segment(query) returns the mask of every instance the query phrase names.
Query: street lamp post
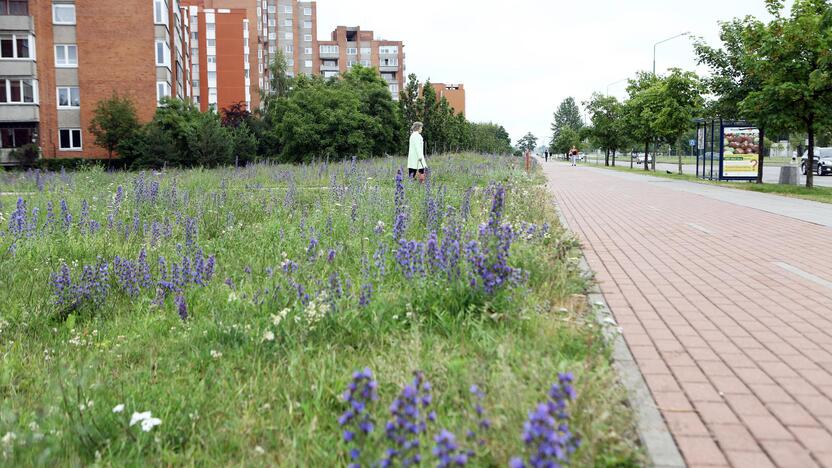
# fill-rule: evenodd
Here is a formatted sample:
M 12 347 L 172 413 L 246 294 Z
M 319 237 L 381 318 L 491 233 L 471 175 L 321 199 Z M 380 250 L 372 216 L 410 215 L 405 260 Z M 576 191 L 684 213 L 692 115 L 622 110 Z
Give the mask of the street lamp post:
M 653 59 L 653 74 L 655 77 L 656 71 L 656 54 L 657 46 L 659 45 L 681 37 L 690 35 L 692 32 L 685 32 L 658 42 L 654 44 Z
M 617 84 L 625 82 L 629 79 L 625 78 L 614 82 L 607 85 L 606 90 L 606 96 L 609 96 L 609 88 Z

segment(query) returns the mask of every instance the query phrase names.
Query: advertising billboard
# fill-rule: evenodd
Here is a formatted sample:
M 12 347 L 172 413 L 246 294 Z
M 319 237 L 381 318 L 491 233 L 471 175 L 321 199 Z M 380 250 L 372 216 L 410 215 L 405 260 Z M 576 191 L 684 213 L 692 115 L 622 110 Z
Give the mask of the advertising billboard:
M 723 162 L 722 179 L 751 179 L 756 178 L 760 159 L 760 151 L 761 145 L 759 129 L 751 127 L 724 127 L 723 132 Z

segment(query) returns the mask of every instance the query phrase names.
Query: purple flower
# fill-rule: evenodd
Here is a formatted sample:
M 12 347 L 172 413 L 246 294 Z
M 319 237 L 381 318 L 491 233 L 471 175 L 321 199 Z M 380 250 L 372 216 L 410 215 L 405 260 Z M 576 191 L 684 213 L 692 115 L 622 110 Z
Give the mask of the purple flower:
M 372 404 L 378 400 L 378 383 L 373 378 L 372 372 L 368 367 L 362 371 L 358 371 L 353 374 L 352 380 L 343 394 L 343 398 L 348 408 L 338 419 L 339 426 L 343 427 L 342 438 L 348 447 L 354 443 L 349 452 L 351 461 L 354 466 L 359 466 L 362 446 L 373 431 L 375 427 L 370 408 Z
M 180 295 L 176 297 L 176 303 L 178 311 L 179 316 L 182 321 L 186 321 L 189 318 L 187 304 L 184 296 Z
M 570 431 L 569 422 L 568 404 L 575 399 L 575 392 L 572 386 L 573 378 L 572 373 L 561 373 L 556 384 L 550 388 L 547 401 L 538 405 L 529 415 L 524 427 L 522 437 L 529 454 L 528 462 L 531 467 L 561 466 L 567 463 L 570 457 L 577 449 L 580 443 L 580 439 Z M 520 457 L 514 457 L 509 466 L 516 467 L 525 467 L 525 461 Z
M 423 372 L 417 371 L 411 384 L 404 387 L 396 400 L 390 405 L 390 411 L 392 418 L 386 425 L 385 430 L 386 436 L 393 446 L 386 451 L 386 458 L 381 461 L 382 465 L 393 463 L 396 458 L 400 459 L 403 466 L 408 466 L 420 463 L 421 459 L 419 452 L 421 436 L 427 430 L 427 421 L 435 421 L 435 412 L 425 413 L 432 401 L 430 382 L 425 381 Z

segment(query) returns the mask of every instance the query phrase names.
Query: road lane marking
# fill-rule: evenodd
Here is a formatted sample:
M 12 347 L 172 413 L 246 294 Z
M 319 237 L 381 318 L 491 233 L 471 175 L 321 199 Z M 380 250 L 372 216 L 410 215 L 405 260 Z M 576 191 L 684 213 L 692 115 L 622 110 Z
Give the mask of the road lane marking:
M 832 282 L 800 269 L 794 266 L 784 262 L 774 262 L 775 265 L 787 271 L 819 285 L 827 288 L 832 290 Z
M 687 223 L 690 227 L 701 232 L 712 235 L 715 233 L 706 228 L 694 223 Z

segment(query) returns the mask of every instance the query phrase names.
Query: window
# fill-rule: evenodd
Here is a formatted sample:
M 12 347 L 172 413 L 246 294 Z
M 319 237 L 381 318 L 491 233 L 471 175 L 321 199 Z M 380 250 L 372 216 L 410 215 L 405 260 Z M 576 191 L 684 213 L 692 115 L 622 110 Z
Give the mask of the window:
M 53 24 L 62 25 L 71 25 L 76 24 L 76 14 L 75 5 L 71 4 L 53 4 Z
M 361 48 L 360 51 L 361 55 L 368 56 L 366 55 L 371 55 L 371 48 Z
M 57 87 L 58 103 L 58 108 L 76 108 L 80 107 L 80 93 L 78 87 Z
M 0 128 L 0 148 L 17 148 L 33 142 L 34 138 L 34 128 Z
M 206 39 L 206 43 L 207 47 L 216 47 L 216 39 Z
M 34 39 L 31 35 L 11 34 L 7 34 L 5 35 L 0 35 L 0 58 L 21 59 L 28 59 L 33 58 L 33 50 L 32 43 Z
M 379 54 L 386 55 L 397 55 L 398 53 L 398 46 L 383 46 L 379 48 Z
M 168 6 L 166 0 L 154 0 L 154 20 L 156 24 L 168 25 L 168 17 L 169 19 L 168 10 Z
M 288 54 L 293 54 L 294 51 L 292 43 L 284 46 L 284 52 Z
M 36 103 L 35 91 L 36 87 L 36 81 L 29 79 L 0 79 L 0 104 L 31 104 Z
M 293 23 L 292 19 L 285 19 L 284 22 L 284 26 L 287 27 L 292 27 Z
M 311 42 L 312 40 L 312 36 L 311 34 L 308 34 L 304 35 L 304 41 L 307 42 Z
M 161 103 L 162 99 L 166 97 L 171 97 L 171 87 L 169 83 L 164 81 L 159 81 L 161 82 L 157 82 L 157 103 Z
M 349 60 L 347 64 L 348 68 L 350 68 L 354 67 L 357 63 L 355 60 Z
M 293 12 L 292 6 L 288 5 L 284 6 L 284 13 L 287 14 L 291 15 Z
M 207 56 L 207 62 L 211 64 L 215 64 L 216 62 L 216 56 L 214 55 L 209 55 L 211 56 Z
M 217 79 L 217 72 L 215 71 L 209 71 L 207 74 L 209 85 L 209 87 L 212 83 L 215 84 Z
M 10 15 L 15 16 L 29 16 L 28 4 L 28 0 L 0 0 L 0 16 Z
M 389 85 L 390 92 L 394 95 L 394 96 L 398 94 L 399 90 L 399 86 L 397 83 L 393 83 Z
M 60 149 L 63 150 L 76 151 L 81 150 L 82 146 L 81 141 L 81 129 L 59 129 L 59 135 Z
M 306 60 L 304 63 L 305 68 L 311 68 L 313 66 L 313 62 L 310 60 Z
M 383 67 L 391 67 L 398 66 L 398 58 L 384 58 L 386 59 L 381 59 L 380 64 Z
M 312 14 L 312 9 L 310 8 L 304 8 L 304 15 L 307 16 L 311 16 Z
M 56 67 L 69 68 L 73 68 L 78 66 L 78 54 L 76 45 L 64 44 L 55 46 L 55 53 Z
M 216 30 L 216 24 L 214 23 L 206 23 L 206 31 L 209 32 L 215 32 Z
M 312 29 L 312 22 L 310 21 L 305 21 L 304 24 L 304 29 Z
M 162 40 L 156 40 L 156 66 L 170 66 L 170 48 L 167 42 Z
M 294 60 L 291 58 L 285 59 L 286 61 L 286 66 L 289 67 L 294 67 Z
M 313 51 L 312 52 L 312 48 L 304 48 L 304 54 L 307 55 L 312 55 Z
M 321 45 L 319 48 L 320 53 L 323 54 L 338 54 L 339 52 L 339 47 L 336 45 Z
M 284 33 L 284 38 L 287 40 L 292 40 L 294 36 L 293 37 L 293 33 L 289 32 L 288 33 Z
M 358 49 L 356 48 L 347 48 L 347 55 L 357 55 L 358 51 Z
M 370 61 L 368 60 L 361 60 L 360 62 L 362 66 L 370 68 Z

